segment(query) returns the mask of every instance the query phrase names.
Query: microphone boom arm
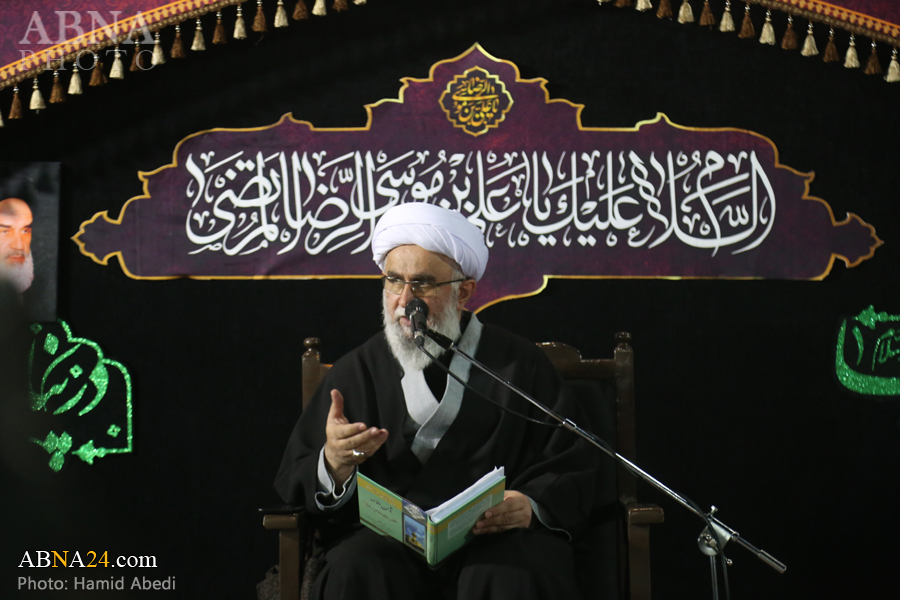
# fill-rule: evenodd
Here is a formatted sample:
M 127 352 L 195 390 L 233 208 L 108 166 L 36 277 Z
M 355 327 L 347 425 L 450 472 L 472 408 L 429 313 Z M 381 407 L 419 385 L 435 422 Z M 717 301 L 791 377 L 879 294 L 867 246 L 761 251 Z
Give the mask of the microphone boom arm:
M 709 547 L 713 555 L 718 554 L 727 542 L 733 541 L 755 555 L 762 561 L 779 573 L 784 573 L 787 567 L 769 553 L 754 546 L 741 537 L 739 533 L 714 516 L 715 507 L 708 513 L 703 512 L 695 503 L 667 486 L 634 463 L 617 452 L 598 436 L 585 430 L 569 419 L 557 413 L 501 377 L 477 360 L 458 348 L 454 342 L 445 336 L 425 326 L 424 333 L 444 349 L 449 350 L 460 356 L 558 422 L 563 427 L 581 437 L 615 460 L 631 473 L 667 495 L 706 522 L 707 528 L 704 533 L 711 530 Z

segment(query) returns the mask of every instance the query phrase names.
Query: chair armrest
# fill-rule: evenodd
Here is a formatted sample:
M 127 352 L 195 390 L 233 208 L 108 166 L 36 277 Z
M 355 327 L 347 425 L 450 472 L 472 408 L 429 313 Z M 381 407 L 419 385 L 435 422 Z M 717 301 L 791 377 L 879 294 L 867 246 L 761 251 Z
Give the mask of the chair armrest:
M 266 529 L 273 530 L 298 529 L 300 525 L 300 515 L 270 515 L 272 514 L 263 516 L 263 525 Z
M 647 504 L 629 503 L 625 505 L 626 517 L 626 522 L 630 525 L 644 525 L 655 524 L 664 522 L 664 513 L 662 508 L 654 504 Z
M 287 506 L 270 509 L 259 509 L 263 514 L 263 525 L 266 529 L 279 531 L 279 584 L 281 600 L 298 600 L 301 596 L 301 574 L 310 550 L 311 540 L 305 508 Z
M 305 519 L 305 508 L 301 506 L 283 506 L 279 507 L 270 507 L 257 509 L 263 516 L 263 526 L 267 529 L 271 530 L 292 529 L 299 528 Z

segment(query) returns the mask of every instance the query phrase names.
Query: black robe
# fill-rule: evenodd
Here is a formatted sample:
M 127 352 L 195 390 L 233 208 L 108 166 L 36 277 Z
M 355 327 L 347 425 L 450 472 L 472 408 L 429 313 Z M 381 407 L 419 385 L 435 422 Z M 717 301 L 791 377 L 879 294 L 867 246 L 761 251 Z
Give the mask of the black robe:
M 466 389 L 458 415 L 424 466 L 410 449 L 412 438 L 405 439 L 402 432 L 407 410 L 400 381 L 402 372 L 381 332 L 334 364 L 293 430 L 274 486 L 286 503 L 304 506 L 329 538 L 358 523 L 358 502 L 354 496 L 337 510 L 319 511 L 315 499 L 319 453 L 325 443 L 325 425 L 330 406 L 330 390 L 337 388 L 344 397 L 344 413 L 349 421 L 389 430 L 387 442 L 358 468 L 363 474 L 427 510 L 459 493 L 496 466 L 505 466 L 506 488 L 524 493 L 538 504 L 545 523 L 575 535 L 586 521 L 593 499 L 597 454 L 587 443 L 566 430 L 535 424 L 503 411 Z M 475 358 L 527 393 L 578 423 L 586 423 L 574 395 L 536 344 L 496 327 L 484 325 Z M 473 366 L 467 383 L 496 402 L 532 418 L 547 421 L 548 417 Z

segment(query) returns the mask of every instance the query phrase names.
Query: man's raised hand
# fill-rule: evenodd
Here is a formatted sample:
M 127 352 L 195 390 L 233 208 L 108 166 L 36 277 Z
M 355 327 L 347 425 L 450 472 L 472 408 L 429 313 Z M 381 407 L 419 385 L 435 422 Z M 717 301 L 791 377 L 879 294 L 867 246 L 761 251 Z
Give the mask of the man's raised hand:
M 386 429 L 369 428 L 363 423 L 350 423 L 344 415 L 344 398 L 336 388 L 331 393 L 331 405 L 326 423 L 326 442 L 324 452 L 326 465 L 336 485 L 342 485 L 353 473 L 355 467 L 363 462 L 378 450 L 387 439 L 388 433 Z

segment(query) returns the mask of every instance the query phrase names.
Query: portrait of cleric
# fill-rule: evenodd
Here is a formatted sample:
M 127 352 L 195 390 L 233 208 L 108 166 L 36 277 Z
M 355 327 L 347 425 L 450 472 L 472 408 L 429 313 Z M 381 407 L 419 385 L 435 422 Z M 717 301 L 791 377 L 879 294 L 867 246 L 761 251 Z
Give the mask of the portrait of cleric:
M 33 321 L 52 321 L 56 320 L 59 192 L 59 163 L 0 163 L 0 279 L 11 285 L 20 296 L 28 318 Z
M 275 483 L 276 490 L 288 504 L 304 506 L 315 522 L 322 537 L 322 569 L 316 577 L 313 598 L 367 598 L 579 598 L 573 562 L 572 536 L 583 527 L 594 495 L 594 472 L 600 458 L 587 443 L 566 431 L 540 424 L 542 413 L 459 356 L 427 339 L 423 345 L 434 361 L 418 348 L 406 309 L 413 302 L 427 305 L 427 327 L 455 341 L 458 347 L 519 388 L 576 422 L 583 418 L 578 403 L 542 351 L 534 343 L 484 321 L 464 308 L 488 268 L 488 251 L 481 230 L 460 213 L 420 202 L 398 205 L 385 212 L 374 228 L 371 247 L 374 261 L 382 275 L 383 330 L 335 362 L 291 433 Z M 471 530 L 473 540 L 433 569 L 411 549 L 360 524 L 356 488 L 357 471 L 426 510 L 441 504 L 499 465 L 505 467 L 506 487 L 503 501 L 481 515 Z M 438 362 L 483 395 L 512 412 L 504 411 L 447 375 Z

